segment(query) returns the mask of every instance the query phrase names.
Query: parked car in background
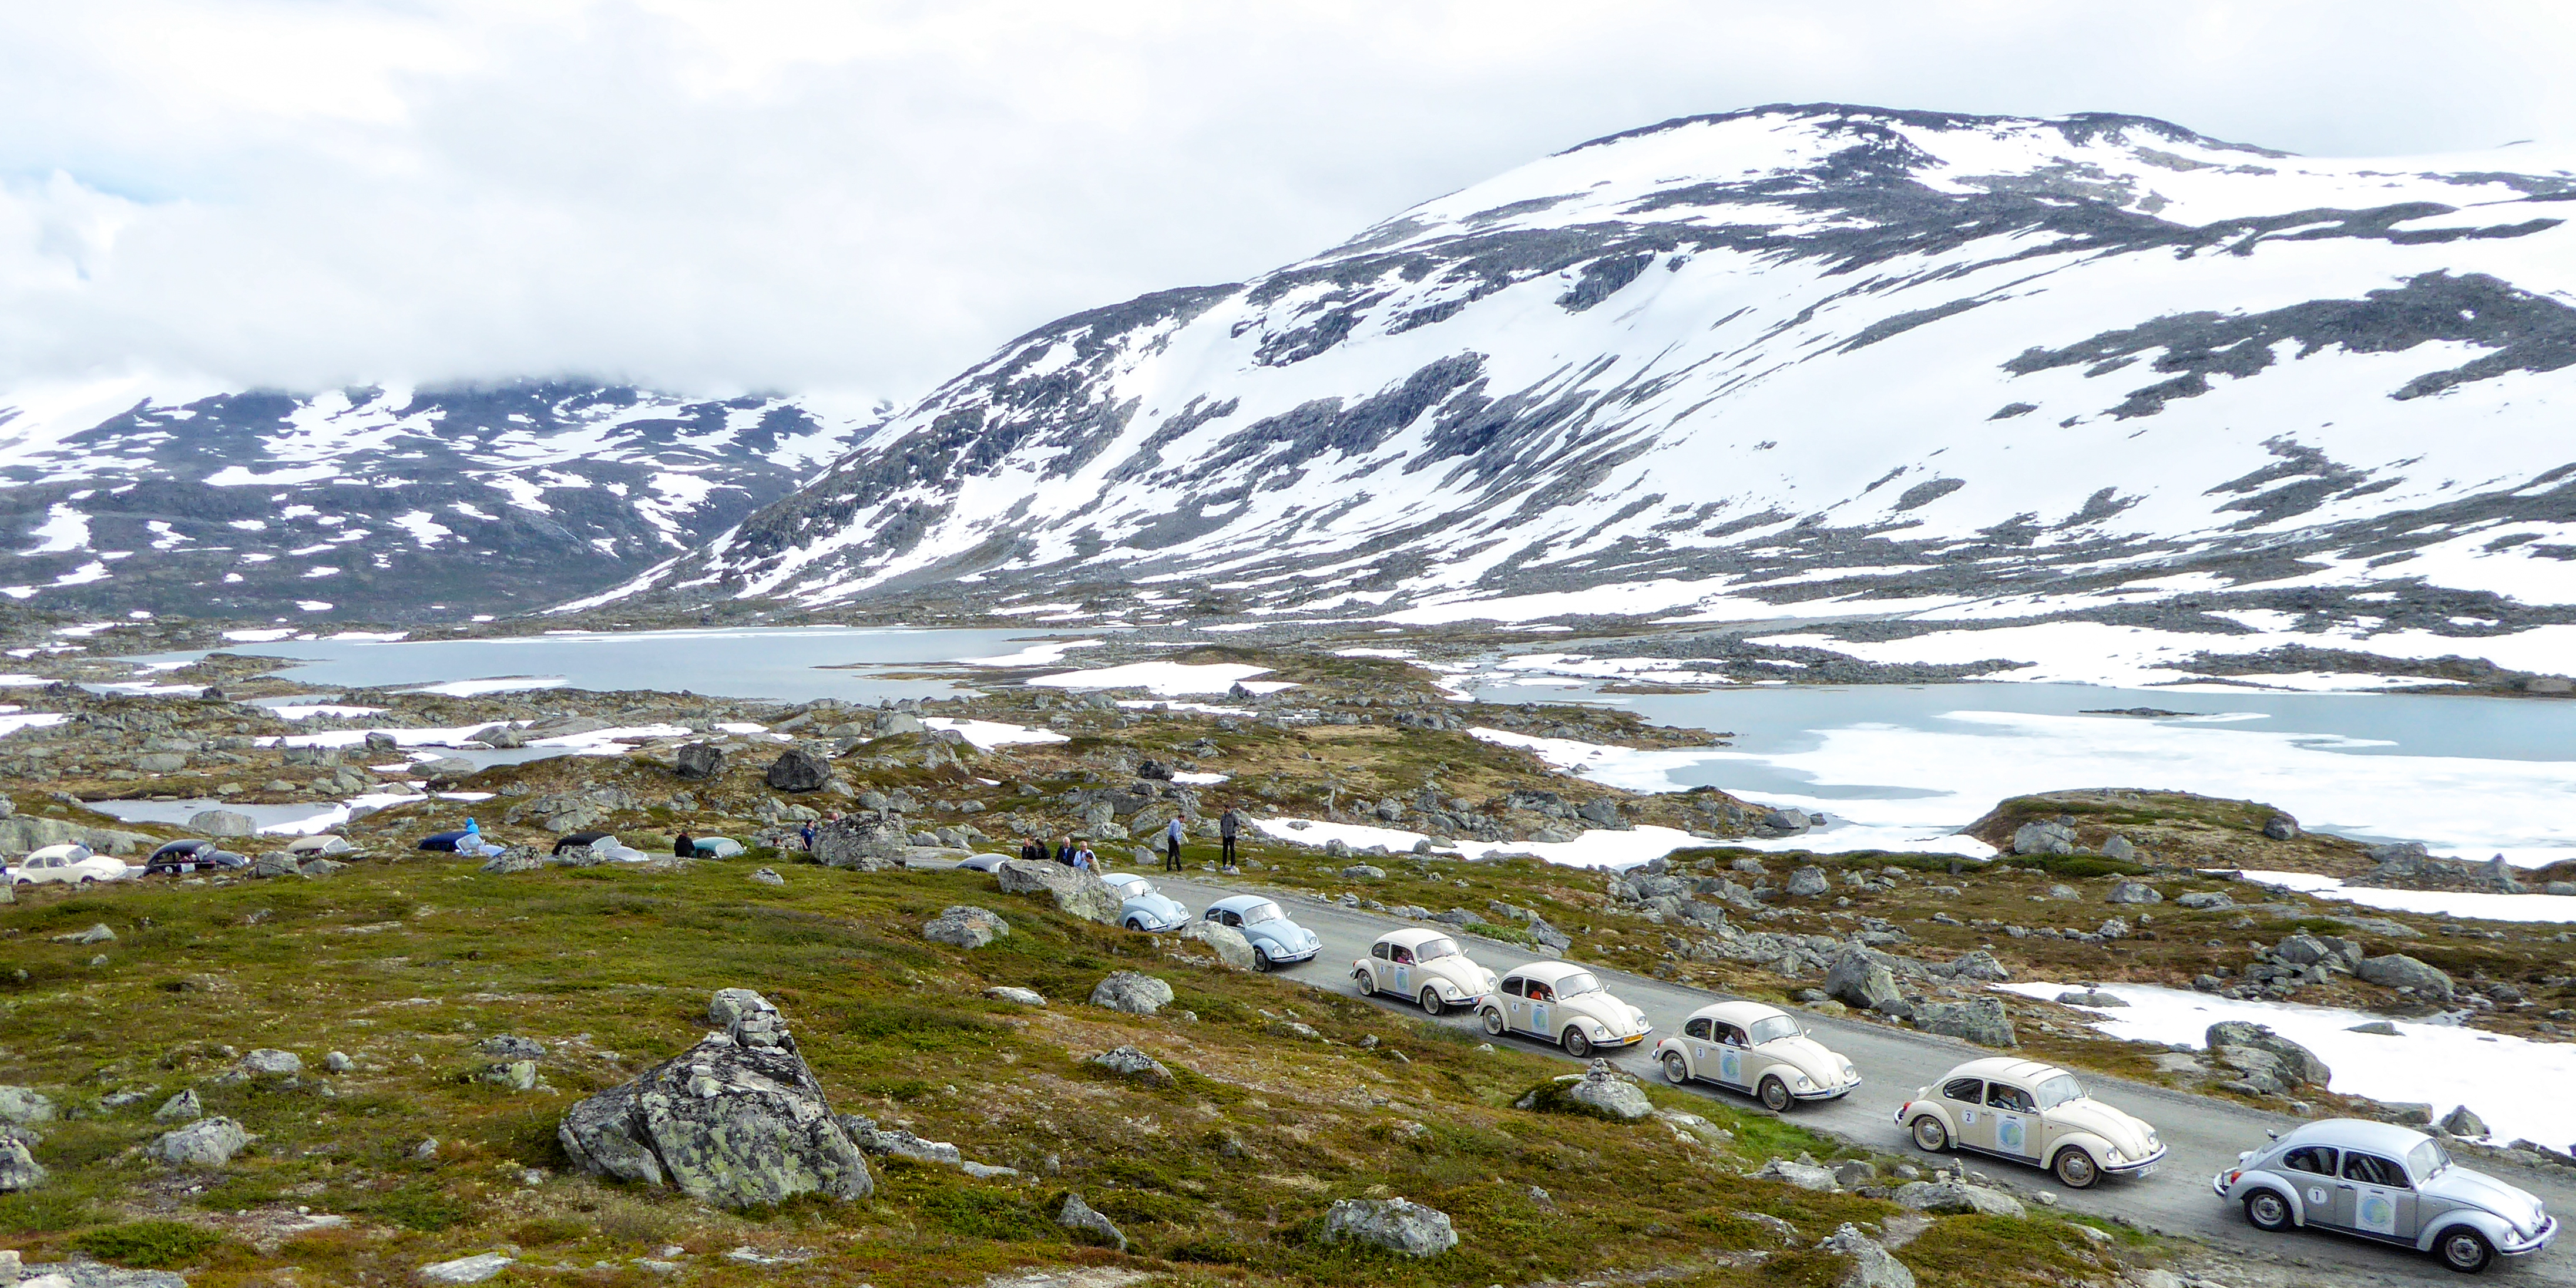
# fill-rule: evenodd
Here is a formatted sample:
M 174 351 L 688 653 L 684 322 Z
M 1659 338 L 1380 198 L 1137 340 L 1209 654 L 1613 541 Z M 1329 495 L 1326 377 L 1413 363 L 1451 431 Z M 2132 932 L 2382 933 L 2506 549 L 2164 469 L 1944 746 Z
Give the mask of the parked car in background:
M 1471 960 L 1450 935 L 1426 928 L 1407 928 L 1385 933 L 1372 945 L 1369 956 L 1354 960 L 1352 977 L 1361 994 L 1393 993 L 1417 1001 L 1427 1015 L 1438 1016 L 1451 1007 L 1475 1007 L 1496 989 L 1496 975 Z
M 1131 931 L 1154 932 L 1178 930 L 1188 923 L 1190 913 L 1186 906 L 1162 894 L 1144 877 L 1127 873 L 1108 873 L 1099 878 L 1113 889 L 1122 902 L 1121 924 Z
M 1935 1085 L 1922 1088 L 1896 1112 L 1896 1122 L 1907 1129 L 1917 1146 L 1929 1152 L 1965 1149 L 2031 1164 L 2054 1173 L 2060 1182 L 2073 1189 L 2089 1188 L 2105 1175 L 2144 1176 L 2164 1157 L 2166 1150 L 2152 1125 L 2093 1097 L 2076 1076 L 2052 1065 L 2009 1057 L 1989 1057 L 1960 1064 Z
M 83 885 L 129 879 L 136 872 L 120 859 L 96 855 L 85 846 L 73 842 L 37 849 L 7 868 L 9 882 L 14 885 L 54 883 Z
M 1749 1001 L 1732 1001 L 1705 1006 L 1690 1014 L 1679 1036 L 1665 1038 L 1656 1048 L 1656 1057 L 1668 1081 L 1679 1086 L 1698 1079 L 1756 1095 L 1766 1108 L 1781 1113 L 1797 1102 L 1843 1098 L 1863 1082 L 1851 1062 L 1804 1032 L 1794 1017 L 1777 1007 Z
M 1259 895 L 1236 895 L 1210 904 L 1202 919 L 1237 929 L 1252 946 L 1256 970 L 1266 971 L 1278 966 L 1310 960 L 1320 952 L 1320 939 L 1310 931 L 1290 920 L 1275 901 Z
M 1002 863 L 1009 860 L 1012 856 L 990 853 L 977 853 L 957 862 L 957 868 L 989 873 L 994 871 Z
M 344 838 L 330 834 L 318 834 L 294 838 L 286 847 L 287 852 L 300 858 L 309 857 L 324 857 L 349 852 L 352 848 Z
M 2241 1205 L 2250 1223 L 2268 1232 L 2314 1227 L 2435 1254 L 2448 1269 L 2464 1273 L 2481 1273 L 2499 1256 L 2518 1257 L 2539 1252 L 2553 1240 L 2557 1225 L 2537 1197 L 2486 1173 L 2457 1164 L 2438 1139 L 2398 1125 L 2356 1119 L 2327 1119 L 2304 1124 L 2259 1149 L 2240 1153 L 2238 1165 L 2218 1174 L 2212 1185 L 2218 1197 Z
M 1644 1013 L 1609 993 L 1589 969 L 1561 961 L 1539 961 L 1514 969 L 1503 976 L 1495 993 L 1482 1004 L 1480 1014 L 1486 1033 L 1495 1036 L 1516 1033 L 1558 1043 L 1573 1058 L 1587 1058 L 1596 1048 L 1631 1046 L 1653 1031 Z
M 155 850 L 145 863 L 144 874 L 148 876 L 193 874 L 202 871 L 220 871 L 250 867 L 250 859 L 238 853 L 224 850 L 212 840 L 181 840 L 167 843 Z

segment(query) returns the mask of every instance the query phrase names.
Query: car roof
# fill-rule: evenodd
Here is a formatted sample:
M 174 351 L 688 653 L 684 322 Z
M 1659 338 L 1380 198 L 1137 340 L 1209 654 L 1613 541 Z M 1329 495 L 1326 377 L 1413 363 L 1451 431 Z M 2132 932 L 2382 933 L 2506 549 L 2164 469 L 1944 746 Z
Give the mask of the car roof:
M 1576 973 L 1589 973 L 1588 968 L 1576 963 L 1540 960 L 1533 961 L 1512 969 L 1508 973 L 1552 983 Z
M 1219 910 L 1237 912 L 1262 904 L 1276 902 L 1268 897 L 1255 894 L 1243 894 L 1226 897 L 1209 905 L 1211 912 Z
M 1392 931 L 1380 936 L 1378 942 L 1411 948 L 1432 939 L 1451 937 L 1448 931 L 1428 928 L 1410 927 Z
M 2395 1124 L 2350 1118 L 2339 1118 L 2309 1122 L 2281 1136 L 2279 1142 L 2285 1145 L 2293 1143 L 2331 1146 L 2340 1149 L 2356 1149 L 2400 1159 L 2429 1138 L 2425 1133 Z
M 1756 1002 L 1739 1000 L 1716 1003 L 1697 1009 L 1688 1019 L 1711 1018 L 1749 1028 L 1751 1024 L 1760 1020 L 1786 1014 L 1782 1008 Z
M 1115 885 L 1121 885 L 1133 881 L 1141 881 L 1145 879 L 1140 876 L 1130 873 L 1113 873 L 1104 873 L 1099 880 Z
M 2010 1057 L 1990 1057 L 1963 1063 L 1944 1075 L 1941 1081 L 1970 1076 L 2019 1082 L 2034 1083 L 2065 1072 L 2059 1067 L 2042 1062 Z

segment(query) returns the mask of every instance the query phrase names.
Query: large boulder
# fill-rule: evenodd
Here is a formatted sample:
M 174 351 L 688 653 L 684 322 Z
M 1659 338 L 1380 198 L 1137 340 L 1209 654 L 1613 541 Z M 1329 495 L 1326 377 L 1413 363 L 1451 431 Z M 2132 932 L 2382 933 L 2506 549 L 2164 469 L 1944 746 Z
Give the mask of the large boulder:
M 1803 866 L 1792 871 L 1785 888 L 1788 896 L 1809 897 L 1827 893 L 1830 887 L 1826 872 L 1819 866 Z
M 1898 1187 L 1892 1197 L 1901 1206 L 1916 1211 L 1940 1214 L 1976 1214 L 2022 1218 L 2027 1211 L 2019 1201 L 1999 1191 L 1954 1180 L 1936 1182 L 1914 1181 Z
M 1449 1216 L 1442 1212 L 1401 1198 L 1389 1199 L 1343 1199 L 1331 1204 L 1319 1235 L 1324 1243 L 1355 1242 L 1418 1258 L 1435 1256 L 1456 1246 L 1458 1239 Z
M 1987 950 L 1979 949 L 1962 955 L 1951 966 L 1956 978 L 1985 983 L 2008 982 L 2011 978 L 2011 972 Z
M 2440 1120 L 2438 1127 L 2440 1131 L 2451 1136 L 2475 1138 L 2488 1136 L 2491 1130 L 2484 1120 L 2465 1105 L 2460 1105 Z
M 2154 904 L 2162 902 L 2164 897 L 2161 892 L 2152 886 L 2140 881 L 2123 880 L 2116 883 L 2106 898 L 2108 902 L 2116 904 Z
M 1782 1158 L 1773 1158 L 1761 1169 L 1751 1174 L 1753 1179 L 1777 1181 L 1816 1192 L 1830 1192 L 1840 1189 L 1841 1181 L 1833 1169 L 1819 1164 Z
M 772 789 L 793 794 L 820 790 L 831 781 L 830 763 L 817 752 L 801 747 L 791 747 L 782 753 L 766 770 L 765 780 Z
M 1190 924 L 1182 932 L 1183 937 L 1201 941 L 1214 951 L 1222 964 L 1231 969 L 1249 971 L 1257 966 L 1251 943 L 1235 928 L 1217 922 L 1202 920 Z
M 1089 1206 L 1078 1192 L 1069 1192 L 1057 1216 L 1058 1224 L 1078 1235 L 1085 1236 L 1123 1252 L 1129 1248 L 1128 1240 L 1109 1218 Z
M 1927 1002 L 1915 1007 L 1912 1018 L 1917 1027 L 1928 1032 L 1960 1038 L 1979 1045 L 2002 1048 L 2017 1047 L 2017 1038 L 2004 1005 L 1996 998 L 1982 997 L 1952 1002 Z
M 2035 821 L 2021 825 L 2010 840 L 2014 855 L 2069 854 L 2074 853 L 2076 841 L 2074 830 L 2066 825 L 2052 821 Z
M 1836 1283 L 1836 1288 L 1917 1288 L 1914 1274 L 1882 1244 L 1864 1233 L 1854 1224 L 1846 1223 L 1817 1244 L 1820 1249 L 1840 1254 L 1848 1259 L 1849 1265 Z
M 727 757 L 724 748 L 716 743 L 698 742 L 681 746 L 674 755 L 674 774 L 684 780 L 706 780 L 721 777 Z
M 25 1127 L 0 1126 L 0 1193 L 11 1193 L 31 1189 L 43 1183 L 49 1173 L 34 1159 L 33 1148 L 42 1141 L 40 1136 Z
M 1172 1086 L 1176 1080 L 1168 1068 L 1133 1045 L 1123 1045 L 1090 1057 L 1089 1063 L 1127 1080 L 1159 1088 Z
M 2174 901 L 2179 907 L 2190 910 L 2224 910 L 2236 906 L 2233 900 L 2227 893 L 2214 891 L 2201 891 L 2181 895 Z
M 901 821 L 861 814 L 826 823 L 818 827 L 813 851 L 818 861 L 828 867 L 864 871 L 878 871 L 898 867 L 911 842 Z
M 1831 997 L 1857 1009 L 1872 1010 L 1889 1007 L 1902 1000 L 1892 973 L 1876 953 L 1860 948 L 1847 948 L 1838 954 L 1829 966 L 1823 985 L 1824 991 Z
M 654 1186 L 670 1185 L 700 1201 L 737 1208 L 776 1203 L 808 1192 L 846 1201 L 872 1194 L 875 1182 L 858 1147 L 834 1115 L 776 1007 L 749 989 L 727 989 L 710 1002 L 710 1017 L 723 1019 L 725 1028 L 637 1079 L 574 1104 L 559 1124 L 558 1138 L 576 1166 L 590 1174 Z
M 201 1119 L 156 1137 L 146 1148 L 147 1155 L 171 1164 L 200 1167 L 221 1167 L 250 1142 L 251 1137 L 238 1122 L 228 1117 L 219 1116 Z
M 532 846 L 514 846 L 484 862 L 478 869 L 481 873 L 491 875 L 506 875 L 539 870 L 546 866 L 549 856 Z M 575 861 L 571 866 L 589 866 L 586 862 Z M 587 851 L 590 847 L 575 847 Z
M 979 907 L 964 905 L 951 905 L 924 925 L 922 933 L 926 939 L 968 949 L 981 948 L 1010 933 L 1008 923 L 997 914 Z
M 1142 1016 L 1151 1016 L 1172 1002 L 1174 995 L 1170 985 L 1161 979 L 1135 972 L 1122 970 L 1111 973 L 1096 986 L 1090 998 L 1091 1005 Z
M 51 1121 L 56 1115 L 56 1105 L 50 1098 L 26 1086 L 0 1086 L 0 1121 L 24 1125 Z
M 257 830 L 256 820 L 250 815 L 237 811 L 221 809 L 207 809 L 191 815 L 184 825 L 186 830 L 211 837 L 244 837 L 254 835 Z
M 1117 925 L 1123 906 L 1113 890 L 1095 877 L 1055 862 L 1012 859 L 996 865 L 995 874 L 1001 889 L 1007 893 L 1045 893 L 1051 897 L 1060 911 L 1102 924 Z
M 2387 987 L 2412 989 L 2418 997 L 2445 1002 L 2451 1001 L 2454 993 L 2454 982 L 2445 972 L 2427 963 L 2403 954 L 2362 958 L 2356 968 L 2356 974 L 2364 980 Z
M 2269 1027 L 2243 1021 L 2222 1021 L 2209 1026 L 2205 1033 L 2205 1044 L 2212 1053 L 2223 1053 L 2228 1047 L 2261 1052 L 2273 1058 L 2276 1075 L 2285 1086 L 2311 1085 L 2323 1088 L 2331 1079 L 2331 1069 L 2308 1048 L 2274 1033 Z
M 413 763 L 409 769 L 424 778 L 447 779 L 467 777 L 477 772 L 478 768 L 472 760 L 462 757 L 449 756 L 433 758 Z
M 2278 841 L 2295 840 L 2302 832 L 2297 820 L 2289 814 L 2276 812 L 2266 820 L 2261 830 L 2267 838 Z
M 1637 1121 L 1653 1115 L 1653 1107 L 1634 1079 L 1621 1072 L 1607 1060 L 1595 1058 L 1582 1076 L 1557 1081 L 1556 1092 L 1567 1105 L 1597 1116 L 1623 1121 Z

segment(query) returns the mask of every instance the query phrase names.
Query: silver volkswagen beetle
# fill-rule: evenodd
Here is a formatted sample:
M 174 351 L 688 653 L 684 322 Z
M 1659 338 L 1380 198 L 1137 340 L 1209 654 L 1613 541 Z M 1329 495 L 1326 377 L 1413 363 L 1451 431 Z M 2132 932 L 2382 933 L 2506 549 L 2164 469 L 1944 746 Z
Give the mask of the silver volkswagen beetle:
M 1275 901 L 1259 895 L 1234 895 L 1211 904 L 1202 919 L 1233 927 L 1252 945 L 1256 970 L 1266 971 L 1275 967 L 1310 960 L 1320 952 L 1320 939 L 1312 932 L 1290 920 Z
M 2252 1225 L 2272 1233 L 2306 1225 L 2436 1254 L 2450 1270 L 2478 1274 L 2498 1256 L 2517 1257 L 2539 1252 L 2555 1237 L 2555 1223 L 2537 1197 L 2487 1174 L 2456 1164 L 2438 1139 L 2401 1126 L 2359 1119 L 2330 1119 L 2308 1123 L 2239 1158 L 2239 1165 L 2217 1174 L 2212 1187 L 2219 1197 L 2240 1204 Z

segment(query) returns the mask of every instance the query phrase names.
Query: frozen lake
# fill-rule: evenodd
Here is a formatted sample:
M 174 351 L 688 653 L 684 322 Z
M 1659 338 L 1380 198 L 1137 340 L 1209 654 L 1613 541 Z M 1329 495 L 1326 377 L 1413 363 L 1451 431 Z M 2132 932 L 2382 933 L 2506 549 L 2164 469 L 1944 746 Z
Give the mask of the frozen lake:
M 1621 706 L 1658 722 L 1734 733 L 1729 747 L 1658 753 L 1549 751 L 1601 782 L 1642 791 L 1702 786 L 1826 814 L 1837 826 L 1796 844 L 1982 851 L 1944 833 L 1972 820 L 2005 796 L 2059 789 L 2113 787 L 2177 790 L 2266 801 L 2290 812 L 2309 828 L 2369 840 L 2422 840 L 2436 850 L 2533 866 L 2576 856 L 2576 702 L 2495 698 L 2255 692 L 2220 686 L 2142 689 L 2043 684 L 1746 688 L 1680 695 L 1621 695 L 1563 682 L 1483 685 L 1473 691 L 1487 701 L 1578 701 Z M 2171 711 L 2172 716 L 2086 714 L 2129 707 Z
M 396 641 L 328 639 L 233 643 L 221 651 L 301 662 L 279 674 L 314 686 L 452 686 L 452 691 L 499 691 L 557 686 L 599 690 L 655 690 L 737 698 L 800 701 L 827 697 L 856 702 L 949 695 L 967 687 L 944 680 L 891 678 L 887 673 L 910 667 L 1027 654 L 1062 653 L 1047 646 L 1043 633 L 1019 630 L 798 627 L 600 633 L 568 632 L 510 638 Z M 200 654 L 173 654 L 142 661 L 183 661 Z

